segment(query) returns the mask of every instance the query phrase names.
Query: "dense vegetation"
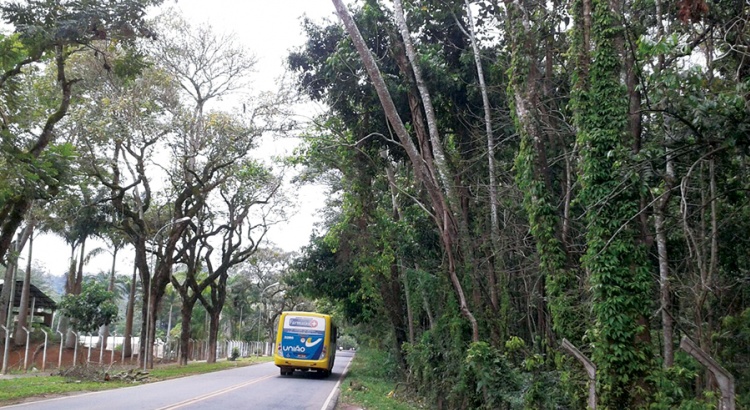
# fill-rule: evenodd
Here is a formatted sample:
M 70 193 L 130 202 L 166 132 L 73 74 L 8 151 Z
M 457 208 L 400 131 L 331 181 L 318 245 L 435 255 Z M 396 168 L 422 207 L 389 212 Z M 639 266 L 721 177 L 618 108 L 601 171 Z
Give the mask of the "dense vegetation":
M 738 406 L 750 407 L 748 272 L 750 104 L 748 5 L 741 2 L 572 0 L 568 2 L 503 1 L 360 1 L 348 9 L 335 0 L 341 21 L 303 22 L 308 42 L 287 58 L 301 92 L 329 107 L 310 130 L 296 160 L 307 167 L 303 177 L 328 183 L 331 192 L 326 232 L 315 237 L 295 266 L 294 285 L 309 296 L 330 300 L 359 331 L 360 341 L 391 353 L 405 385 L 437 408 L 586 408 L 589 399 L 585 367 L 560 347 L 566 339 L 596 364 L 595 399 L 599 408 L 715 408 L 721 394 L 714 374 L 679 347 L 683 338 L 691 340 L 735 377 Z
M 436 408 L 580 409 L 595 402 L 599 408 L 716 408 L 722 380 L 694 358 L 700 349 L 735 377 L 738 406 L 750 407 L 749 229 L 750 39 L 748 3 L 728 0 L 632 1 L 361 1 L 349 7 L 333 0 L 341 21 L 303 21 L 307 42 L 287 58 L 298 92 L 328 108 L 305 132 L 302 148 L 290 162 L 305 168 L 298 180 L 325 182 L 330 188 L 324 233 L 314 236 L 287 276 L 289 256 L 260 247 L 270 225 L 284 217 L 283 177 L 273 166 L 251 155 L 263 135 L 293 132 L 284 93 L 240 100 L 256 60 L 231 36 L 214 33 L 208 26 L 193 27 L 168 13 L 147 22 L 146 12 L 157 0 L 36 0 L 24 2 L 0 1 L 0 17 L 9 27 L 0 32 L 0 250 L 6 284 L 22 277 L 18 259 L 26 244 L 31 252 L 35 232 L 51 232 L 64 238 L 71 255 L 63 290 L 71 304 L 86 297 L 83 274 L 88 239 L 105 239 L 115 261 L 119 250 L 134 250 L 134 270 L 125 290 L 117 286 L 116 269 L 93 280 L 108 284 L 107 291 L 126 295 L 123 333 L 153 340 L 175 316 L 185 364 L 188 341 L 200 331 L 214 346 L 221 331 L 228 337 L 266 339 L 280 310 L 303 306 L 335 312 L 356 328 L 358 341 L 388 357 L 387 377 L 400 378 L 402 388 Z M 93 329 L 112 319 L 81 316 L 75 325 Z M 0 323 L 7 323 L 8 285 L 0 296 Z M 29 264 L 23 283 L 31 283 L 32 270 Z

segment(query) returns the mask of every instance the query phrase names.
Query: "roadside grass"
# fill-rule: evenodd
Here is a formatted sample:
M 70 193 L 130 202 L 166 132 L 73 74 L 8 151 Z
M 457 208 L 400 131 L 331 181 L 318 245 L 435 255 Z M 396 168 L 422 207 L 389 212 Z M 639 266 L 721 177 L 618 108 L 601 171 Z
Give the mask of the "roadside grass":
M 273 357 L 249 357 L 231 361 L 223 360 L 210 364 L 204 362 L 190 363 L 186 366 L 180 366 L 175 364 L 159 365 L 148 371 L 148 380 L 144 382 L 118 380 L 100 381 L 83 380 L 76 377 L 51 376 L 46 374 L 22 375 L 12 378 L 0 379 L 0 406 L 17 403 L 29 398 L 40 397 L 44 398 L 78 392 L 88 392 L 105 390 L 170 379 L 246 366 L 271 361 Z M 135 367 L 112 368 L 111 374 L 114 374 L 121 371 L 125 372 Z M 96 370 L 101 370 L 101 366 L 96 365 Z
M 88 381 L 76 381 L 60 376 L 45 376 L 37 375 L 31 376 L 0 380 L 0 406 L 16 403 L 25 399 L 33 397 L 46 397 L 60 395 L 73 392 L 84 392 L 104 390 L 134 385 L 132 383 L 121 381 L 98 382 Z
M 149 371 L 151 381 L 157 381 L 186 376 L 205 373 L 239 367 L 247 366 L 259 363 L 274 361 L 272 356 L 263 356 L 261 357 L 254 357 L 240 358 L 234 361 L 223 360 L 210 364 L 204 362 L 190 363 L 186 366 L 180 366 L 176 364 L 163 365 L 155 368 Z
M 397 366 L 388 353 L 370 349 L 362 348 L 357 352 L 341 386 L 341 394 L 336 408 L 340 409 L 361 407 L 370 410 L 414 410 L 427 408 L 399 382 Z

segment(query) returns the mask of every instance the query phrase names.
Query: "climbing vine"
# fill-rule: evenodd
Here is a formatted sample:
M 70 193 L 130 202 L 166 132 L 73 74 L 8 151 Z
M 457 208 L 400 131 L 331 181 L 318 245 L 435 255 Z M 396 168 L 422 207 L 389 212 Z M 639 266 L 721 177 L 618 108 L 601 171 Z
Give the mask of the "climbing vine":
M 639 212 L 639 175 L 634 171 L 630 159 L 632 155 L 625 143 L 626 139 L 628 104 L 626 93 L 620 81 L 621 65 L 621 51 L 617 47 L 624 33 L 607 1 L 593 1 L 592 35 L 594 46 L 589 82 L 590 86 L 584 93 L 591 107 L 598 108 L 578 113 L 578 142 L 581 148 L 581 191 L 578 199 L 586 211 L 587 232 L 586 236 L 587 252 L 583 259 L 583 266 L 589 272 L 593 311 L 596 321 L 591 334 L 594 344 L 593 359 L 596 364 L 599 400 L 604 409 L 634 408 L 647 402 L 648 388 L 645 379 L 652 365 L 652 354 L 648 338 L 647 318 L 650 311 L 647 301 L 651 300 L 648 261 L 644 246 L 640 243 L 634 221 Z

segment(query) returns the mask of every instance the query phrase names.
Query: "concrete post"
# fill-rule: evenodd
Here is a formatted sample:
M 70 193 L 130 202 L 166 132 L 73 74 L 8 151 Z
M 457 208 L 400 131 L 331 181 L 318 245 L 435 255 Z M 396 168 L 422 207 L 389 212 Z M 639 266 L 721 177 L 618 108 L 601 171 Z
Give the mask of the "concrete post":
M 703 365 L 707 367 L 714 375 L 721 391 L 721 397 L 718 410 L 735 410 L 735 388 L 733 375 L 718 364 L 715 360 L 692 341 L 686 337 L 682 337 L 680 344 L 680 348 L 692 356 Z
M 582 363 L 587 373 L 589 380 L 589 385 L 588 408 L 591 410 L 595 410 L 597 401 L 596 390 L 596 365 L 584 355 L 571 343 L 567 339 L 563 339 L 561 346 L 563 350 L 564 350 L 573 356 Z

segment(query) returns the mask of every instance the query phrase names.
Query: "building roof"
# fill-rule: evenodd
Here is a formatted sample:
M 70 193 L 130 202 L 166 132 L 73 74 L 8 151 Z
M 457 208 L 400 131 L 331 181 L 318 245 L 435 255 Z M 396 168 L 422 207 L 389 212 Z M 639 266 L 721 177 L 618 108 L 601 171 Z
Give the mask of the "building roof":
M 30 283 L 30 287 L 29 308 L 33 302 L 35 309 L 47 309 L 56 310 L 56 303 L 48 296 L 34 285 Z M 23 284 L 23 280 L 17 280 L 15 288 L 14 307 L 20 307 Z M 0 283 L 0 290 L 1 292 L 4 284 Z

